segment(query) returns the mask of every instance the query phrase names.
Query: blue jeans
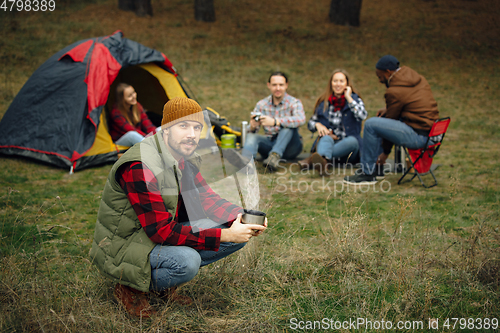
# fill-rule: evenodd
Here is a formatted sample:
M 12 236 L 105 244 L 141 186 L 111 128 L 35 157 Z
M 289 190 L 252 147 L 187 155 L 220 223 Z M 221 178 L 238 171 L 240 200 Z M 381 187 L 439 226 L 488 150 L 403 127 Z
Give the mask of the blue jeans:
M 118 145 L 131 147 L 137 143 L 142 141 L 145 137 L 140 134 L 136 131 L 130 131 L 126 133 L 115 142 Z M 156 128 L 156 132 L 158 132 L 161 130 L 161 126 L 160 126 Z
M 332 137 L 327 135 L 320 138 L 317 147 L 317 152 L 318 154 L 331 160 L 334 158 L 341 158 L 347 156 L 352 152 L 352 157 L 356 156 L 359 150 L 359 144 L 356 138 L 352 136 L 349 136 L 339 141 L 335 142 Z
M 278 135 L 271 138 L 263 135 L 259 135 L 255 133 L 248 133 L 245 141 L 243 154 L 247 155 L 251 154 L 255 160 L 258 152 L 265 158 L 271 153 L 277 153 L 282 159 L 293 159 L 301 153 L 302 149 L 302 143 L 301 138 L 298 132 L 298 128 L 283 128 L 279 131 Z
M 247 243 L 236 243 L 227 242 L 221 243 L 218 251 L 196 250 L 188 246 L 168 246 L 159 244 L 154 247 L 150 254 L 150 262 L 152 270 L 150 290 L 159 291 L 185 283 L 193 279 L 197 274 L 200 267 L 207 265 L 223 258 L 239 250 L 244 247 Z M 219 224 L 209 219 L 203 219 L 193 222 L 181 223 L 184 225 L 208 229 L 213 228 L 227 228 L 227 226 Z
M 143 140 L 145 136 L 143 136 L 136 131 L 130 131 L 126 133 L 115 142 L 118 145 L 130 147 Z
M 378 117 L 368 118 L 364 126 L 363 145 L 361 159 L 362 171 L 366 174 L 373 174 L 376 162 L 379 155 L 383 152 L 382 147 L 382 139 L 387 140 L 397 145 L 405 146 L 411 149 L 416 149 L 423 148 L 427 142 L 428 136 L 418 134 L 409 126 L 401 121 L 397 120 Z

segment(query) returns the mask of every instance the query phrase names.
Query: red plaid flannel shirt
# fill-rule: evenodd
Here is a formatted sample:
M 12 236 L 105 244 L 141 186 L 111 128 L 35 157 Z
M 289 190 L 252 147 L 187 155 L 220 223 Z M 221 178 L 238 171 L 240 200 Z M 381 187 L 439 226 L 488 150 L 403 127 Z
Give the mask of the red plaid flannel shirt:
M 166 209 L 158 187 L 158 182 L 152 171 L 146 166 L 140 162 L 132 162 L 126 164 L 119 169 L 116 176 L 118 182 L 126 194 L 141 224 L 149 238 L 156 243 L 180 246 L 184 245 L 200 250 L 212 250 L 216 251 L 219 249 L 221 232 L 221 228 L 207 229 L 194 228 L 178 223 L 179 208 L 184 205 L 181 194 L 178 198 L 177 210 L 174 215 Z M 242 208 L 223 199 L 210 188 L 199 172 L 195 177 L 195 184 L 200 193 L 201 204 L 208 218 L 218 223 L 230 225 L 242 211 Z M 184 160 L 180 160 L 179 169 L 184 170 Z
M 344 108 L 346 101 L 344 94 L 339 97 L 338 97 L 333 94 L 329 97 L 329 99 L 328 100 L 331 105 L 333 105 L 334 109 L 334 112 L 336 112 L 340 111 Z
M 113 140 L 116 141 L 122 137 L 126 133 L 130 131 L 136 131 L 143 136 L 145 136 L 153 131 L 153 135 L 156 131 L 156 128 L 148 117 L 142 106 L 138 102 L 138 107 L 140 111 L 141 120 L 134 126 L 130 124 L 117 108 L 112 108 L 111 115 L 110 134 Z

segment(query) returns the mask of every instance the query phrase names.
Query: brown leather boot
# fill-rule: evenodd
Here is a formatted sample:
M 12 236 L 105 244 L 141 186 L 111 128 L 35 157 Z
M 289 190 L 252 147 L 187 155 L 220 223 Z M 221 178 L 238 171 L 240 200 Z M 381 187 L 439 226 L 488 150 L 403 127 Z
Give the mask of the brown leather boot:
M 309 169 L 311 165 L 312 161 L 312 156 L 311 154 L 308 158 L 298 161 L 298 163 L 302 170 L 303 169 Z
M 188 305 L 192 303 L 194 301 L 188 296 L 186 296 L 177 294 L 177 287 L 172 287 L 164 290 L 159 293 L 159 297 L 165 301 L 167 302 L 170 301 L 178 303 L 182 305 Z
M 114 292 L 115 297 L 125 310 L 128 313 L 133 316 L 147 318 L 156 313 L 151 307 L 149 303 L 147 293 L 143 292 L 127 286 L 120 284 L 116 284 Z
M 326 159 L 317 153 L 313 153 L 311 156 L 311 162 L 313 169 L 318 170 L 320 175 L 323 176 L 327 175 L 327 164 L 328 164 Z

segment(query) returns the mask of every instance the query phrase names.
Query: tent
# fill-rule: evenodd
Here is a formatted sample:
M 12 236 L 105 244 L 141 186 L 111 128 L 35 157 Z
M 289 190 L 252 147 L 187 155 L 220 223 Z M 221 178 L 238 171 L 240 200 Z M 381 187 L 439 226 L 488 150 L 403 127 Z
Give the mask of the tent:
M 137 92 L 139 101 L 148 110 L 154 124 L 160 122 L 163 106 L 169 99 L 179 96 L 189 97 L 179 81 L 175 68 L 164 54 L 123 37 L 122 31 L 118 31 L 111 35 L 79 41 L 57 52 L 35 71 L 17 95 L 0 122 L 0 153 L 10 155 L 19 155 L 31 158 L 73 171 L 117 160 L 118 153 L 128 148 L 115 145 L 112 140 L 107 129 L 105 111 L 113 105 L 115 87 L 118 82 L 125 82 L 133 85 Z

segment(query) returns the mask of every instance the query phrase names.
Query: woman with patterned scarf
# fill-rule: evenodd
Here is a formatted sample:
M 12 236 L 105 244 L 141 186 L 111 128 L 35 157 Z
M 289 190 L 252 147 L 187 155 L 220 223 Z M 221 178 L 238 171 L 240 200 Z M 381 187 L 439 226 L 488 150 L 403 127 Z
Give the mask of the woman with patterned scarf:
M 362 121 L 368 116 L 362 100 L 359 93 L 351 86 L 348 73 L 341 69 L 337 69 L 332 72 L 326 91 L 317 99 L 314 109 L 314 113 L 308 123 L 308 129 L 312 132 L 318 132 L 318 137 L 315 141 L 311 150 L 312 154 L 309 158 L 299 161 L 301 168 L 305 169 L 313 167 L 319 171 L 320 175 L 326 175 L 327 171 L 328 165 L 333 163 L 334 159 L 354 163 L 359 160 L 359 153 L 361 150 L 361 139 L 360 134 Z

